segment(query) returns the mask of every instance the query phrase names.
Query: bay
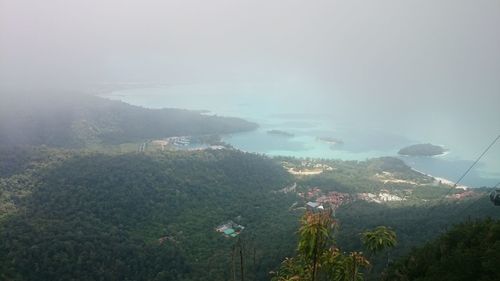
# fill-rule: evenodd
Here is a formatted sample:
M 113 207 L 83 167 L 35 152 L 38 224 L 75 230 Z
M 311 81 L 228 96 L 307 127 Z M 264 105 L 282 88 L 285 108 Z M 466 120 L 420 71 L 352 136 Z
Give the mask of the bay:
M 464 124 L 463 131 L 448 130 L 445 126 L 431 130 L 425 125 L 436 123 L 435 117 L 424 110 L 411 109 L 415 122 L 402 125 L 397 115 L 401 115 L 401 109 L 394 117 L 386 112 L 390 107 L 380 108 L 380 115 L 376 108 L 366 111 L 367 107 L 356 103 L 349 104 L 344 100 L 338 103 L 327 104 L 323 95 L 307 94 L 315 88 L 300 87 L 292 89 L 278 85 L 243 83 L 198 83 L 196 84 L 180 84 L 145 88 L 123 89 L 104 94 L 105 97 L 148 108 L 181 108 L 195 110 L 206 110 L 215 115 L 240 117 L 259 124 L 259 128 L 253 131 L 223 136 L 224 141 L 241 150 L 273 156 L 277 155 L 362 161 L 370 158 L 386 156 L 399 157 L 412 167 L 425 173 L 455 181 L 461 176 L 491 141 L 492 132 L 487 131 L 479 138 L 462 133 L 470 130 L 471 134 L 478 134 L 478 127 L 473 124 Z M 500 181 L 500 144 L 496 144 L 489 152 L 463 180 L 461 184 L 473 187 L 492 186 Z M 417 143 L 432 143 L 442 145 L 450 150 L 446 155 L 433 157 L 403 157 L 396 155 L 400 148 Z M 267 133 L 271 130 L 278 130 L 293 134 L 291 137 Z M 343 142 L 333 145 L 320 138 L 335 138 Z M 460 121 L 449 116 L 447 120 L 438 120 L 442 123 Z

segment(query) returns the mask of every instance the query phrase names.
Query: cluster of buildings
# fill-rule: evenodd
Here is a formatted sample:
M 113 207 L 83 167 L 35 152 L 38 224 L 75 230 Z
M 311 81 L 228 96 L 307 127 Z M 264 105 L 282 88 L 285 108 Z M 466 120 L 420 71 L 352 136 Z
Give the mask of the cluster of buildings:
M 310 188 L 308 191 L 304 192 L 298 192 L 297 194 L 301 197 L 306 199 L 310 199 L 318 197 L 322 194 L 322 190 L 317 187 L 312 187 L 314 188 Z
M 316 199 L 316 203 L 317 202 L 324 205 L 324 204 L 328 204 L 332 209 L 336 209 L 341 205 L 352 201 L 351 197 L 348 193 L 332 192 L 327 193 L 329 194 L 323 195 L 321 196 Z
M 154 140 L 150 142 L 151 144 L 162 151 L 170 149 L 177 150 L 177 149 L 184 150 L 190 150 L 192 151 L 209 149 L 214 150 L 220 150 L 228 148 L 223 145 L 210 145 L 202 143 L 198 143 L 188 136 L 182 136 L 180 137 L 171 137 L 163 139 L 158 140 Z M 145 151 L 143 150 L 140 147 L 140 151 Z
M 155 146 L 160 147 L 162 151 L 166 149 L 165 148 L 169 146 L 180 147 L 184 147 L 189 146 L 191 142 L 191 138 L 186 136 L 181 136 L 183 137 L 171 137 L 159 140 L 155 140 L 151 141 L 151 144 Z
M 183 136 L 179 137 L 173 137 L 167 138 L 169 144 L 176 146 L 186 146 L 190 145 L 191 141 L 191 137 L 186 136 Z
M 322 173 L 325 171 L 330 171 L 334 170 L 334 168 L 328 165 L 320 163 L 316 163 L 311 161 L 303 161 L 299 164 L 295 164 L 287 162 L 282 162 L 283 166 L 290 174 L 297 175 L 317 175 Z
M 359 200 L 363 200 L 369 202 L 381 203 L 386 202 L 393 202 L 404 201 L 407 199 L 396 195 L 394 195 L 390 193 L 386 190 L 380 190 L 382 191 L 377 194 L 371 193 L 359 193 L 358 192 L 357 197 Z
M 310 210 L 322 209 L 326 208 L 330 208 L 334 210 L 343 204 L 353 201 L 349 193 L 334 192 L 328 192 L 327 194 L 323 194 L 322 190 L 317 187 L 314 187 L 305 192 L 299 192 L 298 195 L 305 199 L 310 200 L 306 204 L 306 208 Z
M 230 220 L 220 225 L 215 228 L 216 231 L 222 234 L 226 237 L 236 237 L 243 231 L 245 227 L 234 222 Z
M 157 145 L 162 147 L 162 149 L 166 146 L 170 145 L 175 146 L 186 146 L 190 145 L 191 141 L 191 137 L 187 136 L 183 136 L 179 137 L 169 137 L 164 139 L 158 140 L 154 140 L 150 142 L 154 145 Z

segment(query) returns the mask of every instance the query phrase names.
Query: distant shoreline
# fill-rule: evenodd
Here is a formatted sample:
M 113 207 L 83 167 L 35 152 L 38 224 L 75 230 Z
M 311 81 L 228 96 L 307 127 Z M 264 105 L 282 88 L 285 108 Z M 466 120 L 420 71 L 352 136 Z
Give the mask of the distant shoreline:
M 451 186 L 452 188 L 454 185 L 456 189 L 461 189 L 466 190 L 472 188 L 472 187 L 464 185 L 460 185 L 460 184 L 455 186 L 455 184 L 456 183 L 448 179 L 441 177 L 434 176 L 430 174 L 420 171 L 412 167 L 410 167 L 412 170 L 419 173 L 433 178 L 437 181 L 445 185 Z
M 425 134 L 417 138 L 404 134 L 400 134 L 405 139 L 398 139 L 394 147 L 390 148 L 384 147 L 372 148 L 369 144 L 365 144 L 370 137 L 360 128 L 352 128 L 348 125 L 336 125 L 322 115 L 310 113 L 284 114 L 274 114 L 262 115 L 262 111 L 258 106 L 261 99 L 252 99 L 251 102 L 236 100 L 237 104 L 229 104 L 231 112 L 240 110 L 239 104 L 244 102 L 247 106 L 250 113 L 246 113 L 244 119 L 253 120 L 264 125 L 255 131 L 234 133 L 222 135 L 224 141 L 243 151 L 266 155 L 272 157 L 277 155 L 301 158 L 318 158 L 362 161 L 372 158 L 388 156 L 399 157 L 409 163 L 416 161 L 421 163 L 417 167 L 438 175 L 454 174 L 448 172 L 448 166 L 442 171 L 442 167 L 429 166 L 432 161 L 439 161 L 446 160 L 454 163 L 467 158 L 462 153 L 452 141 L 448 145 L 445 140 L 436 141 L 436 145 L 452 149 L 441 154 L 426 157 L 398 155 L 398 148 L 414 143 L 425 142 Z M 115 96 L 113 100 L 120 100 L 133 105 L 141 106 L 142 100 L 132 99 L 133 95 L 119 87 L 111 91 Z M 474 187 L 485 186 L 492 183 L 490 177 L 479 170 L 475 178 L 467 178 L 464 182 Z M 268 135 L 265 130 L 275 128 L 286 130 L 292 130 L 295 136 L 290 138 Z M 346 143 L 344 146 L 336 145 L 332 147 L 329 143 L 317 140 L 319 136 L 341 137 Z M 167 89 L 178 84 L 172 84 L 150 83 L 144 90 L 147 96 L 150 91 L 155 98 L 159 95 L 154 89 L 159 86 Z M 286 122 L 308 122 L 314 125 L 296 127 L 292 123 L 290 127 Z M 486 164 L 487 173 L 497 172 L 495 168 L 496 162 Z M 393 133 L 390 128 L 383 127 L 378 129 L 381 133 Z M 376 142 L 381 136 L 378 131 L 374 131 Z M 356 147 L 359 138 L 366 138 L 360 141 L 362 148 Z M 138 85 L 121 85 L 131 88 L 139 88 Z M 222 116 L 227 115 L 216 110 L 214 112 Z M 152 98 L 145 98 L 146 101 L 155 100 Z M 268 120 L 272 126 L 266 124 Z M 332 125 L 332 131 L 328 128 Z M 106 84 L 103 88 L 108 88 Z M 170 93 L 166 89 L 165 93 Z
M 440 158 L 450 154 L 452 152 L 448 150 L 447 150 L 441 154 L 434 155 L 430 156 L 425 156 L 413 155 L 397 154 L 397 157 L 417 158 Z
M 337 138 L 331 137 L 317 137 L 316 139 L 319 141 L 327 143 L 331 145 L 340 145 L 344 144 L 343 140 Z

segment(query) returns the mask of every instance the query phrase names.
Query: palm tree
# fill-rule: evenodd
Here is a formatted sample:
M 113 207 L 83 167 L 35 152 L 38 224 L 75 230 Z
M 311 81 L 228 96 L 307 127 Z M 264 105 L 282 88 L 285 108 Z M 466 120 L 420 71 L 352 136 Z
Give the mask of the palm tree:
M 387 227 L 383 226 L 379 226 L 372 230 L 365 231 L 362 235 L 361 239 L 364 245 L 372 254 L 376 254 L 386 249 L 394 247 L 397 243 L 396 233 L 391 229 Z M 389 252 L 387 252 L 387 259 L 386 266 L 388 266 L 389 260 Z
M 375 254 L 385 249 L 389 248 L 394 247 L 397 243 L 396 233 L 391 229 L 387 227 L 383 226 L 379 226 L 372 230 L 365 231 L 362 235 L 362 241 L 366 248 L 371 252 Z
M 296 257 L 285 259 L 280 268 L 275 274 L 273 281 L 311 281 L 322 280 L 345 281 L 356 281 L 363 280 L 362 268 L 366 268 L 370 266 L 368 259 L 360 252 L 343 253 L 340 249 L 335 246 L 334 239 L 334 231 L 337 225 L 336 221 L 332 216 L 332 211 L 324 211 L 320 212 L 307 212 L 303 217 L 301 221 L 301 226 L 299 230 L 299 242 Z M 395 245 L 396 243 L 396 235 L 391 229 L 384 227 L 377 227 L 376 229 L 363 233 L 362 239 L 367 248 L 374 253 Z
M 333 219 L 331 211 L 316 212 L 309 212 L 302 218 L 302 225 L 299 230 L 300 239 L 298 249 L 305 259 L 311 261 L 311 280 L 316 281 L 316 275 L 320 257 L 324 251 L 328 249 L 328 245 L 333 241 L 333 231 L 336 225 L 336 221 Z

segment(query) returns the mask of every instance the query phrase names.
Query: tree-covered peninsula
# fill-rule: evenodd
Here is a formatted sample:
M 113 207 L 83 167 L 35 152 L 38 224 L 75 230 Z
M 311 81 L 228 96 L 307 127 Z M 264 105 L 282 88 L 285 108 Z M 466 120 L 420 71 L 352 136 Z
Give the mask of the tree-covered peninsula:
M 46 145 L 52 147 L 75 148 L 83 148 L 126 143 L 139 143 L 148 140 L 179 136 L 191 136 L 216 135 L 248 131 L 257 128 L 257 124 L 238 118 L 203 114 L 205 112 L 171 108 L 153 109 L 140 107 L 121 102 L 88 95 L 74 95 L 52 94 L 41 97 L 19 98 L 11 98 L 7 95 L 0 99 L 0 144 L 11 145 Z

